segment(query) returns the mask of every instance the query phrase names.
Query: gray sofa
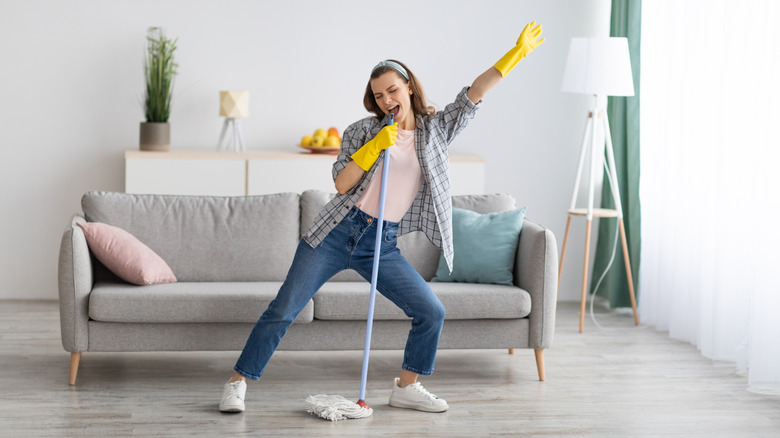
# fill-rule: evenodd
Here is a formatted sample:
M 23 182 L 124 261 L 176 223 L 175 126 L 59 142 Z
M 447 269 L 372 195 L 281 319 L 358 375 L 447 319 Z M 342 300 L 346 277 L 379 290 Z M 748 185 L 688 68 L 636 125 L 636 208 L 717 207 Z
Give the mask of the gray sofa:
M 75 215 L 62 236 L 59 260 L 59 296 L 62 344 L 71 355 L 70 383 L 74 385 L 82 352 L 179 351 L 241 350 L 255 322 L 276 294 L 291 263 L 301 235 L 333 195 L 317 191 L 241 197 L 136 195 L 108 192 L 87 192 L 82 199 L 83 215 Z M 525 219 L 516 254 L 513 286 L 430 282 L 447 311 L 439 346 L 444 349 L 527 348 L 534 349 L 540 380 L 544 380 L 544 349 L 551 346 L 554 332 L 557 280 L 557 248 L 552 231 Z M 369 284 L 353 271 L 344 271 L 330 280 L 306 306 L 279 345 L 281 350 L 363 350 Z M 136 286 L 119 280 L 91 255 L 83 232 L 76 222 L 84 221 L 108 223 L 126 230 L 161 256 L 177 276 L 177 283 L 146 286 Z M 389 301 L 377 293 L 372 349 L 403 349 L 411 321 Z M 399 237 L 399 249 L 427 281 L 434 277 L 441 253 L 420 231 Z M 517 207 L 511 195 L 453 196 L 453 205 L 483 213 L 508 210 Z

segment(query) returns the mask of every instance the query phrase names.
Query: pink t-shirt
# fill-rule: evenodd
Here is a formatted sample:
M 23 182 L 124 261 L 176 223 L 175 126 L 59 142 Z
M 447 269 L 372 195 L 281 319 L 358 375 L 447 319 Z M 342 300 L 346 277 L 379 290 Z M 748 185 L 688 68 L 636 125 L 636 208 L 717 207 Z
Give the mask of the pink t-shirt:
M 414 130 L 403 130 L 399 128 L 396 143 L 390 147 L 390 160 L 384 216 L 384 221 L 399 222 L 409 209 L 421 187 L 423 178 L 421 168 L 416 154 Z M 362 211 L 371 216 L 378 218 L 382 171 L 382 165 L 376 171 L 368 186 L 355 205 Z

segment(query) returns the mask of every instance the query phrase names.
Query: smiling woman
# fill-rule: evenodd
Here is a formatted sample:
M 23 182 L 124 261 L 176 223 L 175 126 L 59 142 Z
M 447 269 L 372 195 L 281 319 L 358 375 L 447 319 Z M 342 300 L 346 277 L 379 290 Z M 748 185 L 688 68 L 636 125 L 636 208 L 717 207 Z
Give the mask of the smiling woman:
M 497 62 L 456 95 L 455 100 L 439 112 L 427 105 L 422 85 L 408 67 L 395 60 L 381 61 L 372 69 L 363 100 L 365 108 L 374 115 L 353 123 L 344 130 L 340 153 L 334 163 L 332 173 L 338 194 L 319 213 L 308 230 L 304 232 L 288 275 L 274 300 L 256 324 L 234 368 L 235 374 L 225 386 L 220 410 L 228 412 L 244 411 L 245 379 L 259 380 L 268 362 L 291 323 L 322 285 L 341 270 L 352 269 L 371 281 L 374 261 L 374 241 L 381 242 L 382 269 L 378 271 L 377 290 L 401 308 L 412 320 L 400 374 L 393 382 L 389 405 L 429 412 L 445 412 L 448 408 L 446 401 L 430 393 L 417 382 L 418 375 L 432 375 L 445 313 L 444 307 L 429 285 L 404 257 L 396 245 L 398 236 L 420 230 L 436 247 L 441 247 L 448 271 L 452 270 L 454 258 L 452 208 L 448 149 L 450 144 L 476 114 L 482 97 L 542 42 L 540 26 L 530 23 L 524 28 L 514 46 Z M 388 187 L 386 199 L 380 195 L 380 186 Z M 383 226 L 377 225 L 381 216 L 384 220 Z M 387 149 L 392 146 L 393 154 L 387 154 Z

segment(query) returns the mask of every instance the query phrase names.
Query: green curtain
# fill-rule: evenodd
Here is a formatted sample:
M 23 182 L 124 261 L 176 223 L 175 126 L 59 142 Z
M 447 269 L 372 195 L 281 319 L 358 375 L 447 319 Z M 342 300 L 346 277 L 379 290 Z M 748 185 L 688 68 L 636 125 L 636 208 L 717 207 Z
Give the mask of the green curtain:
M 641 11 L 641 0 L 612 0 L 610 35 L 616 37 L 627 37 L 632 67 L 635 95 L 631 97 L 608 97 L 608 114 L 616 163 L 616 170 L 624 216 L 627 243 L 635 291 L 638 297 L 638 279 L 640 260 L 641 239 L 640 235 L 641 219 L 639 192 L 640 166 L 640 126 L 639 107 Z M 608 299 L 612 308 L 631 306 L 630 297 L 622 248 L 618 231 L 618 240 L 613 264 L 598 289 L 597 295 Z M 594 267 L 591 284 L 591 294 L 609 262 L 611 257 L 618 225 L 616 219 L 602 218 L 599 222 L 599 232 L 594 260 Z M 602 208 L 615 208 L 607 178 L 605 174 L 602 189 Z

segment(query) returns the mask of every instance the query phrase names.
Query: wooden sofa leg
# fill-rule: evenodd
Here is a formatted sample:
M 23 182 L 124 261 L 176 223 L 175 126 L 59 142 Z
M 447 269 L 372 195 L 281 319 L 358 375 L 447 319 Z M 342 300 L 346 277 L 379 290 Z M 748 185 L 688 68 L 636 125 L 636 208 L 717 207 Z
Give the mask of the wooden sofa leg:
M 70 364 L 69 385 L 75 385 L 79 364 L 81 356 L 81 352 L 71 352 Z
M 534 349 L 535 354 L 536 362 L 538 370 L 539 378 L 540 381 L 545 381 L 545 377 L 544 356 L 544 349 Z

